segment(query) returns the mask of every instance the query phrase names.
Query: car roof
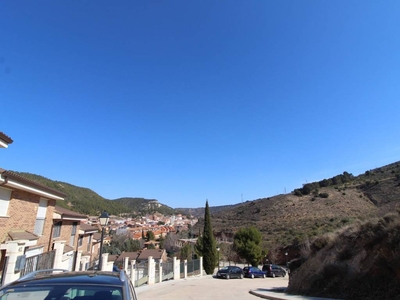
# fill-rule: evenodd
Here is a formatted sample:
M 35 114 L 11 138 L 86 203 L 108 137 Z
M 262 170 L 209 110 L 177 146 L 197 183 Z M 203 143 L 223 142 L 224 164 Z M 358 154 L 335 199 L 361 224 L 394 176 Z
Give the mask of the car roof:
M 84 284 L 106 285 L 110 286 L 111 285 L 120 286 L 124 284 L 125 279 L 125 275 L 121 272 L 97 271 L 78 271 L 74 272 L 52 273 L 46 272 L 48 273 L 35 273 L 29 274 L 10 284 L 8 287 L 12 286 L 23 285 L 38 285 L 67 284 L 71 284 L 86 285 Z

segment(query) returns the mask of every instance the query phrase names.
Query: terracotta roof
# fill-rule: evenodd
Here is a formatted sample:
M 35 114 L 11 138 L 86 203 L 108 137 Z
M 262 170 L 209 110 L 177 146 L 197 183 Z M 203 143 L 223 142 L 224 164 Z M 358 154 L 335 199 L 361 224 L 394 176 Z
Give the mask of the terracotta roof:
M 94 226 L 92 226 L 88 224 L 80 224 L 80 230 L 83 230 L 85 232 L 90 232 L 95 231 L 96 233 L 98 232 L 98 228 Z
M 139 255 L 139 252 L 137 251 L 135 252 L 125 252 L 121 253 L 115 261 L 116 262 L 123 262 L 127 256 L 128 258 L 129 256 L 129 261 L 134 260 L 136 260 Z
M 117 259 L 118 255 L 108 255 L 108 257 L 107 261 L 111 262 L 109 261 L 115 261 Z
M 161 259 L 163 254 L 164 254 L 165 250 L 163 249 L 143 249 L 139 256 L 138 255 L 137 260 L 147 260 L 149 256 L 152 256 L 154 260 L 155 259 Z
M 26 178 L 11 171 L 8 171 L 0 168 L 0 173 L 2 178 L 5 179 L 11 179 L 20 183 L 36 188 L 63 198 L 65 198 L 66 194 L 57 190 L 48 187 L 44 185 L 38 183 L 32 180 Z
M 93 235 L 93 239 L 96 240 L 100 241 L 101 237 L 101 233 L 94 233 Z
M 38 240 L 39 237 L 32 233 L 28 232 L 24 230 L 19 231 L 15 230 L 16 231 L 12 231 L 8 232 L 8 234 L 12 241 L 13 240 Z
M 13 140 L 2 132 L 0 132 L 0 139 L 4 141 L 5 143 L 9 144 L 13 143 Z
M 62 218 L 74 218 L 83 219 L 83 220 L 87 219 L 87 216 L 73 211 L 67 209 L 56 205 L 55 208 L 55 212 L 61 215 Z
M 63 254 L 67 253 L 74 250 L 74 248 L 73 247 L 69 245 L 65 245 L 64 247 Z

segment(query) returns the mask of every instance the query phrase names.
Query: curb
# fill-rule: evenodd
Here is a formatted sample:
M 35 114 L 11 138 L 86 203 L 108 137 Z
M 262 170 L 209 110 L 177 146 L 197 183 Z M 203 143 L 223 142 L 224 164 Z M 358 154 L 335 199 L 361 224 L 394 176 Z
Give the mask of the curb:
M 256 292 L 252 290 L 250 290 L 249 293 L 258 297 L 266 299 L 275 300 L 285 300 L 285 299 L 277 297 L 266 295 L 261 294 Z

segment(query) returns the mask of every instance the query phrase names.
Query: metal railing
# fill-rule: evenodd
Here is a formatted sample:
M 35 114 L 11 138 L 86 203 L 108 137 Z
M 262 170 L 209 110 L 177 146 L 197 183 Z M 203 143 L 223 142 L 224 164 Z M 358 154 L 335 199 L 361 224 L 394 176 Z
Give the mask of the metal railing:
M 51 251 L 44 253 L 40 254 L 30 257 L 26 258 L 25 265 L 24 269 L 22 270 L 20 275 L 21 277 L 25 275 L 34 271 L 39 270 L 52 269 L 54 264 L 55 251 Z

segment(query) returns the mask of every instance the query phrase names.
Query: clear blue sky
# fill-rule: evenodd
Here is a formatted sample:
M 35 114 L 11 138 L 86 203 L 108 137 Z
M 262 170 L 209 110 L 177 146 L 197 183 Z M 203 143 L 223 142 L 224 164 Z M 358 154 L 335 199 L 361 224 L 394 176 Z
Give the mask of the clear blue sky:
M 207 198 L 211 206 L 233 204 L 289 192 L 305 183 L 331 177 L 346 171 L 357 175 L 367 170 L 400 160 L 400 1 L 355 1 L 179 0 L 133 0 L 20 1 L 2 0 L 0 4 L 0 130 L 15 140 L 7 149 L 1 149 L 0 168 L 33 173 L 93 190 L 105 198 L 136 197 L 152 198 L 172 207 L 203 207 Z

